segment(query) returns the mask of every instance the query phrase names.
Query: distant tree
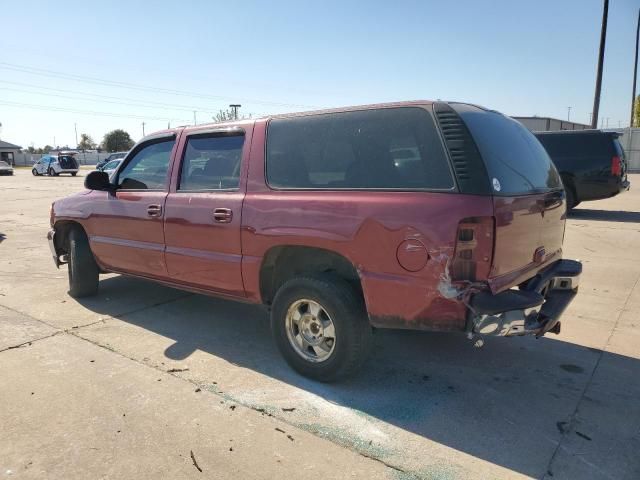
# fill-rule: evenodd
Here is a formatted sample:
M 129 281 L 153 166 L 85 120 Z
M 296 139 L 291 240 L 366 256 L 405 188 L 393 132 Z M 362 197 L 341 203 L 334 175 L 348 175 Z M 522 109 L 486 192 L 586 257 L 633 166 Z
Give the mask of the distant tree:
M 121 129 L 117 129 L 112 131 L 105 134 L 102 144 L 102 148 L 108 152 L 112 152 L 123 151 L 131 149 L 135 143 L 127 132 Z
M 632 126 L 636 127 L 640 127 L 640 95 L 638 95 L 635 100 L 634 109 L 634 115 L 633 124 Z
M 29 146 L 27 150 L 28 152 L 28 153 L 32 154 L 36 152 L 36 150 L 32 144 L 31 146 Z
M 235 120 L 234 114 L 232 109 L 225 110 L 221 109 L 217 114 L 212 117 L 215 123 L 219 123 L 224 122 L 231 121 Z M 238 119 L 246 119 L 251 118 L 251 114 L 243 115 L 238 115 Z
M 80 141 L 78 144 L 77 148 L 81 150 L 90 150 L 95 148 L 96 144 L 90 135 L 82 132 Z
M 53 147 L 47 144 L 48 145 L 46 145 L 40 149 L 39 148 L 40 152 L 38 153 L 42 153 L 45 154 L 50 152 L 53 148 Z

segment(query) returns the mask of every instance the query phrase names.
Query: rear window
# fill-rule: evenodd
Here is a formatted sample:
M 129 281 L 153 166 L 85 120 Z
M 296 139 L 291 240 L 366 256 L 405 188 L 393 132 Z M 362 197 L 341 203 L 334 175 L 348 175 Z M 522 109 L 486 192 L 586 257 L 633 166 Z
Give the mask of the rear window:
M 300 189 L 389 189 L 412 190 L 430 189 L 449 190 L 454 188 L 454 182 L 447 158 L 430 114 L 422 108 L 406 107 L 401 108 L 370 110 L 274 119 L 270 122 L 268 127 L 266 172 L 269 185 L 275 188 Z
M 567 133 L 551 133 L 547 134 L 538 134 L 537 138 L 543 145 L 552 159 L 557 158 L 575 158 L 601 156 L 608 159 L 613 155 L 612 146 L 612 139 L 611 135 L 592 133 L 585 134 Z
M 467 126 L 482 156 L 488 172 L 492 190 L 495 195 L 514 195 L 542 192 L 562 188 L 560 176 L 545 149 L 531 132 L 518 122 L 500 113 L 486 110 L 471 105 L 453 104 L 452 106 L 458 113 Z

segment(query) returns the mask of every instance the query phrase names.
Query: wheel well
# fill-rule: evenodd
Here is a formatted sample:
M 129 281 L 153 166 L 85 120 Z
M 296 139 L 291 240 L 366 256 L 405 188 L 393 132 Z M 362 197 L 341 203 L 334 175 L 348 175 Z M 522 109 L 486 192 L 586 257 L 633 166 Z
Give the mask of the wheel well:
M 64 254 L 68 253 L 68 241 L 70 232 L 75 229 L 80 229 L 86 236 L 86 232 L 80 223 L 73 221 L 62 220 L 62 221 L 56 222 L 54 226 L 56 234 L 55 237 L 55 244 L 58 254 Z
M 297 246 L 278 246 L 268 251 L 263 260 L 260 272 L 260 292 L 263 303 L 270 304 L 280 286 L 293 277 L 309 274 L 326 273 L 332 273 L 348 281 L 357 292 L 362 295 L 362 290 L 359 276 L 353 264 L 343 256 L 334 252 L 320 248 Z

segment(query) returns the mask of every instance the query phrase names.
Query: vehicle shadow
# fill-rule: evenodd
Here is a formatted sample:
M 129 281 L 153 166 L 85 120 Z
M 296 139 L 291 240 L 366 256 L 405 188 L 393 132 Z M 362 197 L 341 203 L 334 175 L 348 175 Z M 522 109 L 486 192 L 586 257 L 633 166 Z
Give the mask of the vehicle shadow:
M 569 216 L 570 219 L 590 220 L 601 221 L 621 222 L 640 223 L 640 212 L 613 210 L 601 210 L 576 208 L 570 211 Z
M 7 238 L 5 233 L 0 233 L 0 243 L 1 243 Z
M 118 315 L 118 320 L 172 340 L 172 344 L 164 350 L 136 352 L 143 356 L 183 361 L 198 351 L 224 360 L 230 364 L 253 371 L 315 395 L 336 405 L 346 407 L 359 416 L 372 419 L 525 475 L 540 478 L 547 473 L 547 465 L 563 435 L 577 435 L 567 427 L 596 365 L 615 364 L 612 376 L 625 374 L 622 384 L 640 377 L 640 362 L 636 359 L 547 338 L 488 339 L 484 348 L 476 350 L 463 335 L 381 330 L 376 331 L 373 354 L 358 376 L 342 383 L 324 384 L 311 381 L 293 372 L 280 356 L 271 339 L 267 312 L 262 307 L 197 295 L 189 295 L 141 310 Z M 101 281 L 99 297 L 79 301 L 88 308 L 102 314 L 112 314 L 117 306 L 104 300 L 156 288 L 161 298 L 165 287 L 139 280 L 117 276 Z M 202 370 L 233 400 L 233 388 L 227 389 L 220 377 L 237 373 Z M 323 426 L 323 413 L 312 406 L 310 415 L 298 422 L 303 426 L 311 422 Z M 262 398 L 262 382 L 253 380 L 247 388 L 255 388 L 257 396 Z M 353 424 L 343 424 L 342 429 L 355 436 L 362 435 Z M 616 415 L 604 404 L 608 416 Z M 296 404 L 298 412 L 304 411 L 304 405 Z M 356 441 L 351 448 L 360 449 Z M 195 365 L 188 374 L 195 374 Z M 339 442 L 350 444 L 341 437 Z

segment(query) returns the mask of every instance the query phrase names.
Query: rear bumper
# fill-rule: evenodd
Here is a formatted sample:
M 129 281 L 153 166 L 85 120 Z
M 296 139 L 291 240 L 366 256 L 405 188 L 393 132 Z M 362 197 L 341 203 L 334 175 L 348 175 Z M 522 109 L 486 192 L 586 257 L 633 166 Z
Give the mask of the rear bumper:
M 630 182 L 626 177 L 620 184 L 620 192 L 622 192 L 630 190 Z
M 558 260 L 527 281 L 519 290 L 507 290 L 497 294 L 486 291 L 475 294 L 471 299 L 467 323 L 467 332 L 474 334 L 502 336 L 535 335 L 539 337 L 548 332 L 560 333 L 560 317 L 577 293 L 583 264 L 573 260 Z

